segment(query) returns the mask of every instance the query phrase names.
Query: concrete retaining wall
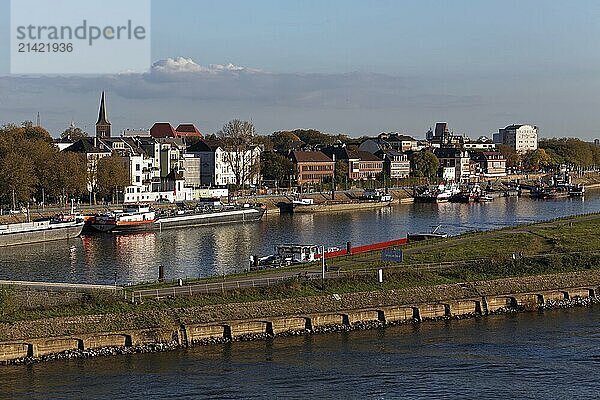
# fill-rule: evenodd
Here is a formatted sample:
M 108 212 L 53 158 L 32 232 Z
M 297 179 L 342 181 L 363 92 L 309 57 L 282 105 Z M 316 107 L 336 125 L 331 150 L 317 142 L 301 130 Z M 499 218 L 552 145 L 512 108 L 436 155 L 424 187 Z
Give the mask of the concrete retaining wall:
M 317 327 L 325 326 L 330 325 L 340 325 L 347 324 L 347 316 L 344 314 L 319 314 L 311 316 L 311 324 L 313 329 Z
M 29 348 L 30 348 L 29 344 L 25 343 L 0 343 L 0 361 L 5 361 L 27 357 L 29 353 Z
M 353 324 L 358 322 L 379 321 L 385 321 L 384 312 L 379 310 L 360 310 L 358 311 L 351 311 L 346 314 L 348 319 L 348 324 Z
M 491 297 L 487 298 L 487 308 L 488 312 L 493 312 L 497 311 L 502 308 L 512 307 L 516 306 L 516 298 L 509 296 L 502 296 L 498 297 Z
M 68 338 L 56 338 L 54 339 L 50 339 L 38 341 L 31 344 L 32 350 L 32 356 L 37 357 L 51 354 L 60 353 L 65 351 L 83 349 L 83 344 L 80 339 Z
M 283 317 L 281 318 L 275 318 L 271 320 L 273 334 L 279 334 L 291 331 L 299 331 L 312 328 L 311 322 L 310 318 L 300 317 Z
M 560 301 L 564 300 L 568 298 L 568 293 L 563 291 L 546 291 L 541 293 L 540 293 L 543 297 L 544 298 L 544 302 L 551 301 Z
M 383 307 L 382 310 L 384 314 L 384 317 L 387 322 L 395 322 L 408 321 L 416 318 L 415 316 L 415 312 L 413 307 Z
M 447 310 L 447 305 L 443 304 L 428 304 L 424 305 L 418 306 L 419 310 L 419 315 L 421 320 L 426 319 L 430 319 L 442 317 L 448 315 Z
M 481 302 L 478 300 L 459 300 L 457 301 L 453 301 L 448 303 L 450 315 L 455 316 L 471 314 L 481 313 Z
M 236 321 L 228 324 L 230 328 L 231 336 L 233 337 L 246 335 L 261 334 L 271 334 L 272 332 L 271 323 L 268 321 Z
M 595 291 L 593 289 L 587 288 L 575 288 L 573 289 L 568 289 L 566 290 L 570 299 L 577 297 L 585 298 L 590 297 L 595 295 Z
M 92 349 L 106 347 L 114 347 L 131 346 L 131 336 L 123 334 L 101 334 L 99 335 L 95 335 L 89 336 L 83 339 L 83 349 Z
M 213 338 L 233 339 L 246 335 L 274 335 L 292 331 L 312 330 L 329 325 L 339 325 L 350 326 L 359 322 L 381 321 L 388 323 L 438 318 L 498 311 L 499 309 L 518 306 L 526 308 L 542 305 L 547 301 L 557 301 L 577 297 L 585 298 L 594 297 L 598 292 L 597 288 L 582 287 L 527 293 L 509 294 L 477 298 L 454 300 L 444 303 L 419 304 L 381 307 L 377 309 L 367 309 L 349 310 L 337 313 L 322 313 L 305 316 L 276 317 L 263 320 L 237 320 L 210 324 L 182 325 L 178 327 L 164 327 L 76 336 L 31 339 L 20 342 L 15 341 L 0 343 L 0 362 L 21 359 L 29 356 L 38 357 L 73 350 L 95 349 L 105 347 L 125 347 L 138 345 L 175 342 L 183 346 L 188 346 L 199 340 Z
M 188 341 L 200 340 L 204 339 L 215 338 L 224 338 L 227 330 L 230 334 L 230 328 L 223 325 L 193 325 L 186 328 L 187 330 L 187 337 Z

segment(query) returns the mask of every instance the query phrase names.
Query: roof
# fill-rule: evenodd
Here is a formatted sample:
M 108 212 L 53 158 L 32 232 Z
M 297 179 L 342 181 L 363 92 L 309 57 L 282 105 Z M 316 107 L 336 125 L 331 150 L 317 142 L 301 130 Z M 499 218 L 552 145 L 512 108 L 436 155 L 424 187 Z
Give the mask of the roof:
M 107 114 L 105 102 L 105 93 L 106 92 L 102 91 L 100 106 L 98 119 L 96 125 L 109 125 L 110 123 L 107 118 Z
M 346 160 L 359 159 L 359 155 L 356 152 L 349 149 L 345 146 L 328 146 L 323 149 L 322 152 L 329 157 L 333 159 L 333 155 L 335 154 L 335 160 Z
M 293 151 L 291 155 L 293 160 L 296 162 L 334 162 L 327 155 L 320 151 Z
M 64 150 L 65 151 L 81 153 L 111 153 L 111 150 L 103 150 L 98 147 L 94 145 L 94 138 L 82 138 L 71 145 Z
M 378 135 L 378 139 L 383 140 L 388 142 L 401 141 L 412 141 L 410 142 L 416 141 L 416 139 L 408 135 L 403 134 L 399 133 L 382 133 Z
M 194 124 L 190 123 L 182 123 L 184 124 L 179 124 L 177 128 L 175 129 L 176 133 L 177 136 L 194 137 L 198 137 L 202 138 L 203 136 L 200 131 L 196 128 Z
M 440 147 L 442 148 L 438 148 L 434 149 L 434 154 L 439 158 L 454 158 L 461 157 L 462 153 L 463 152 L 459 149 L 454 147 Z
M 205 152 L 213 152 L 219 147 L 220 147 L 218 143 L 214 142 L 209 142 L 203 139 L 202 139 L 198 141 L 198 142 L 187 148 L 187 151 L 192 153 Z
M 382 161 L 382 159 L 377 156 L 376 155 L 366 151 L 358 151 L 357 153 L 360 158 L 361 161 Z
M 524 125 L 525 124 L 511 124 L 513 125 L 509 125 L 504 128 L 506 130 L 518 129 Z
M 171 137 L 175 137 L 175 132 L 173 128 L 169 122 L 157 122 L 150 128 L 150 135 L 153 137 L 158 138 Z

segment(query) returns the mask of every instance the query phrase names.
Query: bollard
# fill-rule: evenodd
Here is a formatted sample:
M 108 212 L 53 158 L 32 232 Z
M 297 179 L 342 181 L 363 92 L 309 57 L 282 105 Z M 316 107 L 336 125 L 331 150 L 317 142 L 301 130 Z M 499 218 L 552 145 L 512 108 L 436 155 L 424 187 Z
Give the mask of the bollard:
M 352 248 L 352 244 L 349 240 L 346 244 L 346 252 L 347 254 L 351 254 Z
M 165 266 L 161 265 L 159 267 L 159 279 L 158 277 L 159 282 L 164 282 L 164 267 Z
M 383 269 L 379 268 L 377 273 L 378 279 L 378 283 L 383 283 Z

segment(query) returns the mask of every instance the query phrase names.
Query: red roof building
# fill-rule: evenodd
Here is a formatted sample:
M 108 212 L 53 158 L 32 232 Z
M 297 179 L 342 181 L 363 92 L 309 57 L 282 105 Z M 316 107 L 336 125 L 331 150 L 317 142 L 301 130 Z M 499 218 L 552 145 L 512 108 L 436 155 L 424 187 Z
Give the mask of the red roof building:
M 173 127 L 169 122 L 156 122 L 150 130 L 150 135 L 155 138 L 186 138 L 193 137 L 202 138 L 203 136 L 200 131 L 196 128 L 194 124 L 189 123 L 181 124 L 175 129 Z
M 171 137 L 171 138 L 175 137 L 175 131 L 169 122 L 157 122 L 150 128 L 150 135 L 154 138 L 164 138 Z
M 201 132 L 196 128 L 194 124 L 190 123 L 185 123 L 183 124 L 179 124 L 179 125 L 175 130 L 175 134 L 179 137 L 194 137 L 203 138 L 203 136 Z

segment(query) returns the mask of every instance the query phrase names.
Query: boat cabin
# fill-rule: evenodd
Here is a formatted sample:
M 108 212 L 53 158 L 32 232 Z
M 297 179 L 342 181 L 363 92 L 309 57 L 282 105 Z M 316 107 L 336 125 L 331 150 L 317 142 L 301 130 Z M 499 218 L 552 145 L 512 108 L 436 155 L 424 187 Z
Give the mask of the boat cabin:
M 298 263 L 311 262 L 317 260 L 316 255 L 321 253 L 321 246 L 311 245 L 283 244 L 285 245 L 279 245 L 275 247 L 275 253 L 279 256 L 281 260 L 286 261 L 293 263 Z

